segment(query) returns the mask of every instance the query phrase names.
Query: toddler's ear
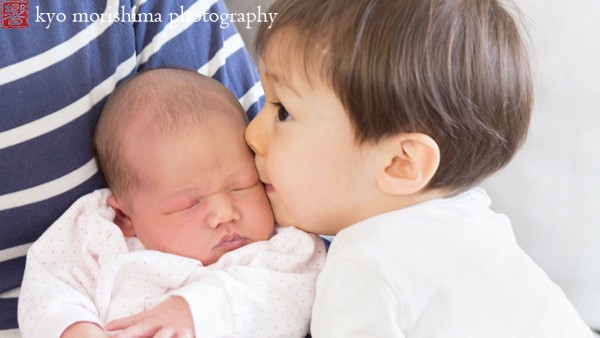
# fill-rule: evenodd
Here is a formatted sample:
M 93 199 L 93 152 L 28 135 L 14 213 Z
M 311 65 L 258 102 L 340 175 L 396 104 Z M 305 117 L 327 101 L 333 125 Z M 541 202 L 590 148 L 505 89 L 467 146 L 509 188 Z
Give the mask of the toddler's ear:
M 380 190 L 388 194 L 395 195 L 407 195 L 419 192 L 428 184 L 436 172 L 439 166 L 440 156 L 440 151 L 438 145 L 430 136 L 420 133 L 402 133 L 389 138 L 382 141 L 386 158 L 385 167 L 379 174 L 377 184 Z
M 110 195 L 107 199 L 107 203 L 115 212 L 115 218 L 113 222 L 120 227 L 124 236 L 127 237 L 135 237 L 135 230 L 133 226 L 131 218 L 128 216 L 114 195 Z

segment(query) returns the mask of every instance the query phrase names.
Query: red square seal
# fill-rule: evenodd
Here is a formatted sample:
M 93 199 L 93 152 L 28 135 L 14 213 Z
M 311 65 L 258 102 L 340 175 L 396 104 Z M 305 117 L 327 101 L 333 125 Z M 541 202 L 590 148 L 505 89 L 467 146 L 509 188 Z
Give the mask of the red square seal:
M 1 10 L 1 27 L 4 29 L 9 29 L 28 28 L 29 4 L 27 0 L 8 0 L 1 2 L 2 9 Z

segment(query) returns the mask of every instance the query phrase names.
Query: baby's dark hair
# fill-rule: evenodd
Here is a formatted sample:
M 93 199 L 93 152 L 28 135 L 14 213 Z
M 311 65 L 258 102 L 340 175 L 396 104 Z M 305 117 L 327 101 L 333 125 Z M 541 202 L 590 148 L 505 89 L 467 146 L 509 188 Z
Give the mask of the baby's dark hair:
M 218 81 L 192 70 L 173 68 L 160 68 L 141 72 L 126 80 L 113 91 L 104 106 L 95 130 L 94 139 L 94 147 L 96 162 L 108 185 L 116 195 L 122 197 L 126 202 L 129 191 L 139 185 L 138 176 L 132 166 L 124 155 L 124 150 L 131 140 L 126 140 L 126 133 L 135 127 L 141 135 L 162 135 L 202 125 L 213 114 L 223 114 L 226 110 L 220 109 L 224 104 L 233 106 L 240 113 L 240 117 L 247 123 L 247 116 L 236 97 Z
M 427 187 L 461 191 L 476 184 L 508 163 L 525 140 L 533 104 L 533 89 L 527 53 L 517 21 L 497 0 L 278 0 L 268 11 L 279 13 L 270 28 L 264 23 L 258 33 L 255 50 L 263 66 L 268 70 L 270 58 L 277 58 L 277 64 L 294 65 L 283 71 L 288 75 L 301 75 L 310 84 L 314 83 L 314 76 L 332 89 L 344 106 L 354 127 L 358 142 L 376 142 L 398 133 L 419 132 L 429 135 L 437 142 L 441 153 L 440 167 Z

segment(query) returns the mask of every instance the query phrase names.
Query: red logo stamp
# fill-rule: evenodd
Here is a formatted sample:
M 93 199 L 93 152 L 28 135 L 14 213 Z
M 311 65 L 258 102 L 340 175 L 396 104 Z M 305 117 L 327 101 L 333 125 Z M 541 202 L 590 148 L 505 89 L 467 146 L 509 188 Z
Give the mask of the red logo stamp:
M 3 29 L 7 29 L 28 28 L 29 4 L 27 0 L 8 0 L 1 2 L 2 9 L 1 10 L 1 26 Z

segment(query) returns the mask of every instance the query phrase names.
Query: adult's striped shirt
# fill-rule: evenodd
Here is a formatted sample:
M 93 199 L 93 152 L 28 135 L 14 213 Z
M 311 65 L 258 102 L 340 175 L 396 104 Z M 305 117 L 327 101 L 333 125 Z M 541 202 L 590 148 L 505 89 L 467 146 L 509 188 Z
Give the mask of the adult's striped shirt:
M 264 101 L 256 69 L 233 24 L 225 25 L 215 19 L 228 11 L 220 0 L 1 0 L 3 27 L 0 31 L 0 337 L 18 337 L 16 314 L 18 290 L 22 279 L 27 249 L 77 198 L 105 185 L 93 160 L 92 139 L 94 127 L 106 98 L 119 82 L 144 69 L 165 66 L 193 69 L 219 80 L 237 96 L 252 119 Z

